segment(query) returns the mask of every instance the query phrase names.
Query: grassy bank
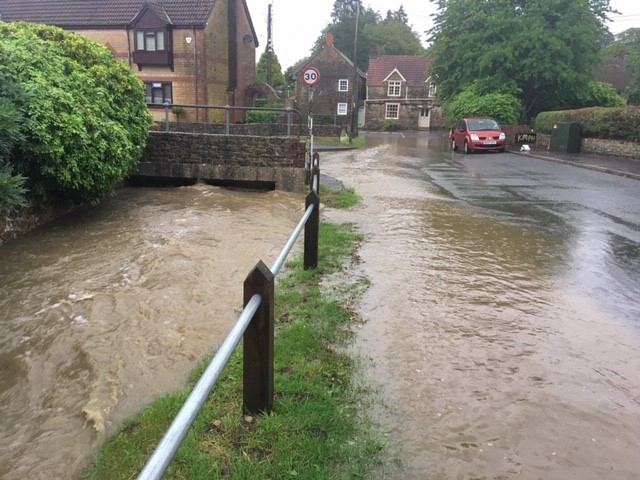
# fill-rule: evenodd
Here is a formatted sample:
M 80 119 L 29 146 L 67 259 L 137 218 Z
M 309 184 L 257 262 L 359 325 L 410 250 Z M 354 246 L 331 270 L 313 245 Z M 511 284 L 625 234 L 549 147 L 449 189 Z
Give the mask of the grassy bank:
M 301 257 L 288 262 L 286 272 L 277 279 L 276 294 L 275 396 L 273 413 L 252 418 L 242 416 L 242 363 L 241 346 L 237 349 L 173 461 L 165 479 L 346 479 L 369 478 L 380 462 L 381 448 L 360 408 L 363 387 L 356 381 L 356 364 L 343 348 L 349 341 L 353 316 L 349 310 L 327 295 L 321 288 L 322 277 L 340 272 L 361 239 L 349 226 L 323 223 L 320 230 L 319 265 L 316 271 L 303 271 Z M 135 478 L 184 402 L 206 366 L 205 362 L 192 373 L 189 383 L 183 390 L 159 399 L 135 417 L 124 423 L 120 431 L 106 442 L 84 477 L 95 479 L 126 479 Z M 349 204 L 355 202 L 353 192 L 333 194 L 341 202 Z M 347 194 L 352 200 L 340 199 Z

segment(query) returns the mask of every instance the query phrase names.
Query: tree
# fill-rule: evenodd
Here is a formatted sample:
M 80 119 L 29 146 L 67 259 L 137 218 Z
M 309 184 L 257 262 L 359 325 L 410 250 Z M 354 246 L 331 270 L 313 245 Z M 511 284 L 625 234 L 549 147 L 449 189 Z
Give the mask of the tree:
M 364 27 L 363 35 L 367 40 L 370 45 L 376 45 L 378 49 L 378 53 L 382 55 L 419 55 L 424 53 L 424 49 L 417 33 L 412 30 L 405 22 L 395 18 L 389 18 L 376 24 L 369 24 Z
M 55 27 L 22 23 L 0 23 L 0 65 L 3 72 L 17 83 L 27 92 L 22 107 L 24 114 L 23 139 L 17 142 L 12 152 L 11 162 L 17 172 L 27 177 L 29 189 L 35 194 L 60 196 L 82 202 L 96 203 L 112 192 L 115 185 L 133 172 L 144 149 L 151 119 L 146 105 L 143 85 L 123 62 L 114 58 L 106 46 Z
M 522 105 L 519 99 L 513 94 L 504 92 L 493 92 L 487 93 L 483 91 L 480 85 L 476 84 L 470 86 L 446 102 L 444 106 L 444 112 L 446 120 L 446 126 L 450 127 L 459 119 L 463 117 L 478 116 L 488 116 L 496 119 L 499 123 L 506 124 L 517 124 L 520 118 L 522 109 Z
M 271 68 L 272 78 L 270 86 L 277 90 L 282 88 L 285 84 L 285 78 L 283 74 L 281 65 L 275 52 L 271 52 Z M 269 72 L 269 52 L 265 51 L 261 55 L 256 68 L 256 79 L 261 82 L 268 83 Z
M 606 57 L 611 57 L 623 52 L 624 56 L 624 61 L 631 75 L 631 82 L 625 93 L 629 104 L 636 105 L 640 105 L 640 28 L 631 28 L 619 34 L 612 43 L 602 49 L 601 56 Z
M 355 36 L 356 16 L 358 16 L 358 35 L 357 51 L 355 63 L 361 69 L 366 71 L 368 63 L 370 44 L 368 38 L 363 35 L 363 32 L 369 24 L 377 24 L 380 20 L 380 15 L 370 8 L 363 8 L 360 0 L 335 0 L 334 5 L 334 9 L 331 14 L 332 23 L 325 27 L 316 41 L 312 50 L 312 56 L 317 53 L 325 46 L 327 34 L 332 32 L 334 39 L 334 46 L 345 55 L 353 61 L 353 57 Z M 357 14 L 358 5 L 360 5 L 359 17 Z
M 579 90 L 593 78 L 591 70 L 597 59 L 597 44 L 605 38 L 607 31 L 604 24 L 611 9 L 607 0 L 487 0 L 480 2 L 476 0 L 436 0 L 438 11 L 435 16 L 434 27 L 429 31 L 433 55 L 432 74 L 438 78 L 439 94 L 447 99 L 478 81 L 485 89 L 503 88 L 518 95 L 524 106 L 524 116 L 530 117 L 543 110 L 574 107 L 576 103 Z

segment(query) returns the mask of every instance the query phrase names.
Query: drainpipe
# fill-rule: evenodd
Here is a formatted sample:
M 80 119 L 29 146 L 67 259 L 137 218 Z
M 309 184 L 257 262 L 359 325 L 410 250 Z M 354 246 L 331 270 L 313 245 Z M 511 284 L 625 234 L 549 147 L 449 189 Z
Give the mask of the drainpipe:
M 196 28 L 195 30 L 195 25 L 192 25 L 192 29 L 194 41 L 193 51 L 195 74 L 195 104 L 198 105 L 199 103 L 198 98 L 199 74 L 197 52 L 197 45 L 198 47 Z M 196 121 L 199 122 L 199 117 L 200 115 L 199 108 L 196 108 Z
M 127 40 L 127 45 L 128 63 L 130 70 L 132 67 L 132 56 L 131 49 L 130 32 L 129 25 L 125 25 Z

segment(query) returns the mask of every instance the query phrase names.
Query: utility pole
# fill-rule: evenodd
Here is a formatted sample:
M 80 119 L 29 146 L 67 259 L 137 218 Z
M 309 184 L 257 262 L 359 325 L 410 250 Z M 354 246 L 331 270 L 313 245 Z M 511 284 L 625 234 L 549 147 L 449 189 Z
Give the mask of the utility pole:
M 272 43 L 272 3 L 268 5 L 268 23 L 267 28 L 268 32 L 267 47 L 267 63 L 268 61 L 267 70 L 267 83 L 272 87 L 272 50 L 273 52 Z
M 354 137 L 357 137 L 357 119 L 358 115 L 357 104 L 358 86 L 357 47 L 359 23 L 360 5 L 360 1 L 358 0 L 356 14 L 355 32 L 354 41 L 353 64 L 354 67 L 352 91 L 351 100 L 352 98 L 351 125 L 349 139 L 350 143 Z

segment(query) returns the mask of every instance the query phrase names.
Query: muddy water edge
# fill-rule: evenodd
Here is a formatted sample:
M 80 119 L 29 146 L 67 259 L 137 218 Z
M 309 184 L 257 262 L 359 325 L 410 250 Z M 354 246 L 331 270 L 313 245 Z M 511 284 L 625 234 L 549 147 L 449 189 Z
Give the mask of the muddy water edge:
M 638 479 L 640 469 L 640 330 L 627 316 L 629 310 L 607 311 L 563 275 L 572 259 L 561 223 L 551 228 L 492 215 L 443 191 L 428 171 L 444 176 L 461 175 L 453 165 L 445 141 L 425 133 L 404 142 L 390 136 L 367 143 L 368 148 L 360 151 L 322 154 L 321 171 L 356 189 L 363 198 L 361 206 L 348 211 L 326 209 L 323 214 L 329 221 L 353 223 L 365 236 L 354 275 L 370 278 L 371 286 L 355 307 L 363 321 L 353 352 L 364 357 L 364 372 L 376 391 L 372 415 L 381 421 L 391 447 L 389 462 L 379 478 L 423 480 L 478 479 Z M 475 181 L 460 177 L 460 183 Z
M 188 372 L 223 340 L 241 309 L 243 280 L 259 259 L 270 265 L 275 259 L 304 211 L 304 196 L 290 193 L 234 191 L 203 185 L 189 187 L 158 189 L 124 189 L 100 207 L 77 210 L 0 247 L 0 309 L 3 329 L 0 342 L 0 479 L 64 479 L 76 477 L 106 436 L 114 432 L 120 422 L 163 393 L 182 387 Z

